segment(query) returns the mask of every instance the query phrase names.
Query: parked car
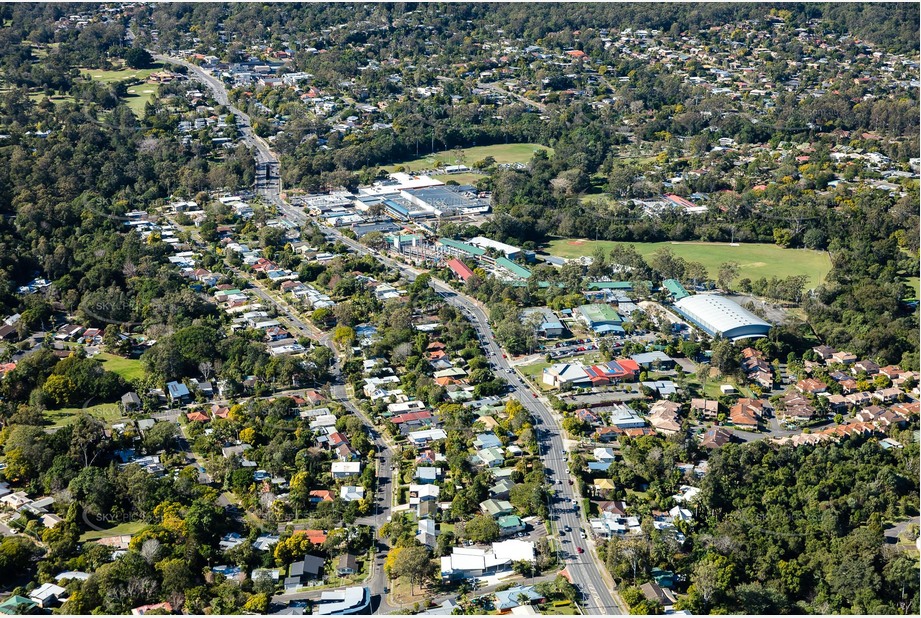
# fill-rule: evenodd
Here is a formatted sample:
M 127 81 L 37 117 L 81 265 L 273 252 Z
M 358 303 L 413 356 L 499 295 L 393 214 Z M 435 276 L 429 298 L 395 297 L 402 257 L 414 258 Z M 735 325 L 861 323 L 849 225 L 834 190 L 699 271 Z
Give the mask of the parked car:
M 583 554 L 584 552 L 583 548 L 579 547 L 576 547 L 576 550 L 578 554 Z

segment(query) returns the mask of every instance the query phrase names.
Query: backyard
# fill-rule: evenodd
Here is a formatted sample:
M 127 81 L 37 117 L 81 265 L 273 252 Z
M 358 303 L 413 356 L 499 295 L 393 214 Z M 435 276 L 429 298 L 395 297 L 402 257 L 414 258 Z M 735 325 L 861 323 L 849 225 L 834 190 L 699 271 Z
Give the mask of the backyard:
M 739 263 L 739 274 L 736 281 L 746 277 L 753 280 L 775 276 L 779 278 L 802 274 L 808 277 L 807 288 L 812 289 L 823 281 L 832 267 L 828 253 L 803 249 L 785 249 L 772 244 L 756 243 L 731 245 L 727 243 L 685 242 L 623 243 L 612 241 L 595 241 L 576 239 L 557 239 L 550 242 L 544 249 L 549 254 L 565 258 L 574 258 L 591 255 L 599 245 L 607 253 L 616 245 L 633 244 L 638 252 L 647 260 L 659 249 L 668 248 L 677 256 L 689 261 L 700 262 L 706 267 L 711 277 L 716 278 L 719 267 L 724 262 L 733 261 Z
M 86 542 L 112 536 L 129 535 L 134 535 L 149 525 L 145 522 L 141 521 L 124 522 L 110 528 L 103 530 L 89 530 L 80 535 L 80 542 Z
M 103 369 L 117 374 L 126 380 L 130 381 L 142 379 L 144 375 L 144 370 L 142 362 L 136 359 L 130 359 L 104 352 L 93 357 L 103 362 Z
M 73 423 L 77 416 L 83 411 L 100 420 L 108 426 L 123 418 L 122 410 L 119 404 L 115 403 L 103 403 L 86 407 L 77 407 L 63 408 L 56 410 L 46 410 L 44 413 L 45 418 L 52 423 L 53 428 L 64 427 Z

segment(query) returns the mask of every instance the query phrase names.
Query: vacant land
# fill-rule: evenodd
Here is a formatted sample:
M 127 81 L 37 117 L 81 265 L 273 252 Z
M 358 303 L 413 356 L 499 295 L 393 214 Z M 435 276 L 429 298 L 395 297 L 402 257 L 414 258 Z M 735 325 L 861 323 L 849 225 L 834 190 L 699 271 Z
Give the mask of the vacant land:
M 139 532 L 149 525 L 145 522 L 141 521 L 134 521 L 130 522 L 123 522 L 111 528 L 103 530 L 91 530 L 84 533 L 80 536 L 80 541 L 85 542 L 113 536 L 129 535 L 133 535 Z
M 455 150 L 442 151 L 422 156 L 416 159 L 400 162 L 384 167 L 389 172 L 395 171 L 397 167 L 401 166 L 408 171 L 419 171 L 433 168 L 437 160 L 445 165 L 464 164 L 468 166 L 489 156 L 493 157 L 497 163 L 524 163 L 530 160 L 536 150 L 544 149 L 552 156 L 553 149 L 539 144 L 531 143 L 516 143 L 514 144 L 500 144 L 488 146 L 481 146 L 462 149 L 462 155 L 459 160 Z
M 94 357 L 102 362 L 104 370 L 119 374 L 124 380 L 134 380 L 143 378 L 144 374 L 144 369 L 140 360 L 126 358 L 107 353 L 101 353 Z
M 46 410 L 44 414 L 45 418 L 51 422 L 53 427 L 57 428 L 64 427 L 74 422 L 77 416 L 83 411 L 102 421 L 107 425 L 114 423 L 123 417 L 122 411 L 119 404 L 115 403 L 102 403 L 84 408 L 80 407 L 63 408 L 56 410 Z
M 734 246 L 724 243 L 686 242 L 636 243 L 622 243 L 611 241 L 594 241 L 574 239 L 558 239 L 550 242 L 545 250 L 552 255 L 567 258 L 590 256 L 599 245 L 608 253 L 617 244 L 633 244 L 638 252 L 648 260 L 655 251 L 666 247 L 676 255 L 688 261 L 700 262 L 706 267 L 711 277 L 715 279 L 721 263 L 733 261 L 740 265 L 738 279 L 747 278 L 753 279 L 776 277 L 782 278 L 793 275 L 808 275 L 807 288 L 814 288 L 823 281 L 831 268 L 830 257 L 824 252 L 801 249 L 785 249 L 772 244 L 754 243 Z

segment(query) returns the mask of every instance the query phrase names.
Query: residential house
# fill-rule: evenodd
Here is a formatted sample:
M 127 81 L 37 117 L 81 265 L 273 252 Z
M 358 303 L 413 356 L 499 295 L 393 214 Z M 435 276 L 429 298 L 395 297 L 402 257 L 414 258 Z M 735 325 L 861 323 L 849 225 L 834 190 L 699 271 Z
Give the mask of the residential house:
M 855 363 L 851 369 L 852 372 L 855 376 L 864 371 L 867 375 L 872 376 L 880 372 L 880 366 L 871 360 L 862 360 Z
M 711 400 L 699 398 L 693 398 L 691 401 L 691 410 L 699 417 L 710 420 L 716 420 L 718 413 L 718 402 L 715 400 Z
M 732 424 L 740 427 L 757 428 L 761 419 L 764 414 L 765 402 L 762 400 L 758 400 L 746 398 L 740 398 L 730 409 L 730 420 Z
M 812 350 L 824 361 L 828 361 L 838 352 L 835 349 L 826 345 L 820 345 L 812 348 Z
M 604 442 L 609 442 L 617 440 L 619 436 L 625 433 L 620 428 L 605 426 L 604 427 L 600 427 L 594 432 L 593 436 L 597 441 Z
M 433 484 L 437 482 L 442 473 L 441 468 L 426 466 L 421 466 L 416 468 L 414 477 L 418 482 L 420 484 Z
M 853 364 L 857 362 L 857 358 L 854 354 L 844 351 L 836 351 L 830 358 L 831 363 L 838 364 L 849 365 Z
M 517 515 L 506 515 L 495 518 L 500 528 L 500 536 L 510 536 L 525 530 L 526 526 Z
M 306 554 L 303 560 L 292 563 L 289 567 L 288 576 L 284 581 L 285 592 L 292 592 L 305 584 L 309 581 L 315 581 L 319 579 L 325 564 L 325 560 L 320 557 Z
M 433 518 L 423 518 L 418 520 L 418 525 L 416 537 L 415 537 L 421 544 L 431 548 L 434 548 L 437 541 L 437 537 L 439 533 L 437 529 L 437 525 Z
M 609 464 L 614 462 L 617 457 L 612 448 L 604 447 L 596 447 L 593 451 L 593 455 L 596 460 Z
M 496 609 L 502 612 L 518 607 L 523 604 L 528 605 L 535 603 L 544 603 L 545 597 L 541 594 L 532 586 L 525 586 L 517 585 L 508 589 L 501 591 L 495 593 L 496 600 L 495 605 Z
M 782 415 L 785 419 L 793 421 L 801 421 L 810 420 L 815 414 L 815 409 L 809 400 L 802 395 L 791 390 L 782 397 L 782 406 L 783 410 Z
M 122 396 L 121 399 L 122 408 L 127 412 L 131 412 L 139 410 L 142 408 L 142 400 L 136 392 L 130 391 Z
M 167 390 L 170 401 L 174 404 L 184 404 L 191 401 L 191 394 L 188 388 L 185 384 L 174 381 L 167 383 Z
M 807 378 L 798 382 L 794 387 L 802 394 L 811 394 L 815 395 L 826 392 L 828 388 L 826 384 L 813 378 Z
M 334 479 L 341 479 L 360 474 L 361 470 L 361 462 L 343 461 L 339 461 L 331 463 L 331 472 Z
M 364 487 L 352 486 L 343 486 L 340 490 L 340 498 L 344 501 L 348 502 L 362 500 L 364 497 L 365 491 Z
M 497 500 L 491 498 L 479 504 L 481 510 L 485 513 L 490 515 L 495 518 L 502 516 L 511 514 L 514 508 L 511 503 L 505 500 Z
M 731 432 L 722 428 L 711 428 L 703 434 L 701 441 L 701 447 L 711 449 L 720 447 L 731 441 L 732 437 Z
M 654 603 L 659 603 L 665 608 L 671 609 L 676 600 L 674 596 L 669 589 L 663 588 L 653 581 L 645 583 L 640 586 L 640 590 L 646 599 Z
M 489 494 L 491 498 L 500 499 L 507 499 L 509 496 L 511 488 L 516 484 L 509 479 L 500 479 L 499 481 L 489 488 Z
M 47 609 L 58 605 L 64 600 L 66 600 L 66 589 L 54 583 L 45 583 L 32 591 L 29 595 L 30 599 L 43 609 Z
M 358 572 L 358 567 L 356 558 L 352 553 L 341 554 L 337 563 L 337 573 L 340 577 L 345 576 L 352 575 Z
M 413 445 L 417 447 L 425 445 L 433 441 L 448 438 L 446 433 L 443 429 L 436 428 L 411 432 L 407 436 L 407 437 Z
M 872 394 L 872 398 L 883 403 L 892 403 L 897 401 L 903 394 L 899 388 L 895 387 L 891 387 L 887 388 L 881 389 Z

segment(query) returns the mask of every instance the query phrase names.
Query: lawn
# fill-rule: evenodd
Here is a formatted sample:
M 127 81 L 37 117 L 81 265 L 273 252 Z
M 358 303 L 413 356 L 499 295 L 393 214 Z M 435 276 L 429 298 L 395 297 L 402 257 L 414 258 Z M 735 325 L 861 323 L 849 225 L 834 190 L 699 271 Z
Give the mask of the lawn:
M 543 370 L 552 364 L 542 361 L 526 365 L 518 365 L 516 368 L 528 378 L 531 382 L 542 390 L 550 390 L 552 388 L 542 383 L 542 374 Z
M 572 604 L 561 606 L 554 606 L 553 603 L 548 603 L 540 606 L 540 615 L 578 615 L 579 613 L 574 605 Z
M 549 155 L 553 155 L 553 149 L 539 144 L 531 143 L 516 143 L 512 144 L 500 144 L 488 146 L 481 146 L 462 149 L 464 158 L 458 162 L 454 150 L 440 151 L 414 159 L 395 163 L 383 168 L 388 171 L 395 171 L 399 165 L 410 171 L 418 171 L 432 168 L 435 161 L 439 160 L 445 164 L 464 164 L 470 166 L 474 163 L 483 159 L 487 156 L 492 156 L 499 163 L 524 163 L 530 160 L 534 152 L 539 149 L 547 150 Z M 450 176 L 459 181 L 460 174 Z
M 162 69 L 161 63 L 155 63 L 151 68 L 141 69 L 124 68 L 119 70 L 115 70 L 85 69 L 81 70 L 81 74 L 88 76 L 92 79 L 104 83 L 111 83 L 131 79 L 142 81 L 146 80 L 151 74 Z
M 136 117 L 143 118 L 146 103 L 153 100 L 156 94 L 156 86 L 146 83 L 128 89 L 127 92 L 128 93 L 124 100 L 126 104 L 134 113 Z
M 80 407 L 63 408 L 56 410 L 46 410 L 44 414 L 47 419 L 51 422 L 53 427 L 58 428 L 64 427 L 72 423 L 80 412 L 84 410 L 91 415 L 109 425 L 123 418 L 123 414 L 119 404 L 115 403 L 103 403 L 84 408 Z
M 139 532 L 149 525 L 146 522 L 140 521 L 121 523 L 111 528 L 104 530 L 91 530 L 84 533 L 80 536 L 80 542 L 86 542 L 112 536 L 127 535 L 133 535 Z
M 731 384 L 736 388 L 738 396 L 745 397 L 752 397 L 753 394 L 749 388 L 745 386 L 737 385 L 731 383 L 730 381 L 718 378 L 712 378 L 706 382 L 703 391 L 704 397 L 710 399 L 717 399 L 723 396 L 720 386 L 724 384 Z M 700 389 L 700 382 L 695 380 L 689 380 L 687 386 L 694 386 Z
M 921 279 L 914 277 L 905 277 L 905 282 L 910 286 L 913 291 L 913 296 L 905 300 L 910 300 L 919 299 L 921 296 Z
M 785 249 L 772 244 L 760 243 L 741 244 L 736 247 L 726 243 L 683 242 L 635 243 L 620 243 L 612 241 L 598 241 L 571 239 L 555 239 L 544 249 L 552 255 L 565 258 L 572 258 L 591 255 L 599 245 L 608 253 L 616 244 L 633 244 L 638 252 L 648 259 L 657 250 L 667 247 L 676 255 L 688 261 L 700 262 L 706 267 L 711 277 L 715 279 L 721 263 L 735 260 L 740 266 L 738 279 L 749 278 L 753 280 L 775 276 L 780 278 L 803 274 L 808 276 L 808 288 L 814 288 L 824 280 L 831 268 L 830 258 L 826 252 L 801 249 Z
M 129 359 L 107 353 L 101 353 L 93 357 L 101 361 L 105 370 L 118 374 L 124 379 L 129 381 L 142 379 L 145 372 L 141 361 L 136 359 Z
M 68 95 L 53 95 L 48 97 L 53 103 L 70 102 L 75 102 L 75 100 L 72 96 Z M 29 97 L 33 102 L 38 103 L 46 98 L 46 94 L 43 92 L 29 94 Z

